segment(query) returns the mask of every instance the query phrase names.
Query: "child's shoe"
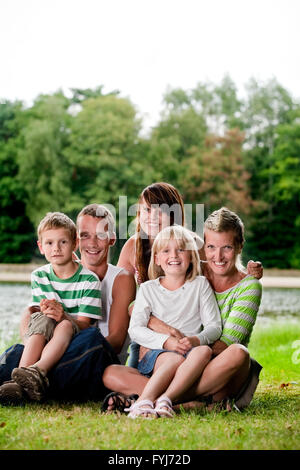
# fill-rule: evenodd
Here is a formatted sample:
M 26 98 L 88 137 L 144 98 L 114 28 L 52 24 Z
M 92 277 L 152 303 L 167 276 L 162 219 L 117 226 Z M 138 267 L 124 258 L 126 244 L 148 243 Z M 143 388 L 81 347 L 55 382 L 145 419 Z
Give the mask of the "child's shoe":
M 12 374 L 12 378 L 17 384 L 21 386 L 31 400 L 37 401 L 41 401 L 45 396 L 49 383 L 48 379 L 43 371 L 36 366 L 31 366 L 29 367 L 21 367 L 13 369 Z
M 23 404 L 28 398 L 25 392 L 20 385 L 15 382 L 14 380 L 10 380 L 3 383 L 0 387 L 0 404 L 3 405 L 16 405 Z

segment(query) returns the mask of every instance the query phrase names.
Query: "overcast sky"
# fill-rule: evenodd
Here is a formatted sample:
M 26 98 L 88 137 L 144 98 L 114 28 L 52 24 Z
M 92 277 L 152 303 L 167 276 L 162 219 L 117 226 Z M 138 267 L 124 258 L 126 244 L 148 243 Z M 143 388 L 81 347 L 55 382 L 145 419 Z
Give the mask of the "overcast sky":
M 275 77 L 296 98 L 300 98 L 300 0 L 83 0 L 0 0 L 0 98 L 12 100 L 19 99 L 28 104 L 41 93 L 52 93 L 61 87 L 65 93 L 72 87 L 91 88 L 104 84 L 104 93 L 118 88 L 122 96 L 129 97 L 144 118 L 145 127 L 155 123 L 159 115 L 163 95 L 167 87 L 193 88 L 199 81 L 211 81 L 218 84 L 225 74 L 229 73 L 242 95 L 244 85 L 252 76 L 262 81 Z

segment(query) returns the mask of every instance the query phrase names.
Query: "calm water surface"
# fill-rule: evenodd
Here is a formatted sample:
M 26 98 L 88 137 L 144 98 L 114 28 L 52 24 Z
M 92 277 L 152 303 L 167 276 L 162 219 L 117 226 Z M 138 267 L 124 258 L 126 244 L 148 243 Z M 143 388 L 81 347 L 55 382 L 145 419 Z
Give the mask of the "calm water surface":
M 31 300 L 31 292 L 29 284 L 12 284 L 0 283 L 0 352 L 2 352 L 2 345 L 18 339 L 18 330 L 21 313 Z M 292 289 L 264 288 L 263 294 L 257 322 L 265 322 L 273 320 L 287 318 L 285 319 L 296 320 L 300 319 L 300 289 Z

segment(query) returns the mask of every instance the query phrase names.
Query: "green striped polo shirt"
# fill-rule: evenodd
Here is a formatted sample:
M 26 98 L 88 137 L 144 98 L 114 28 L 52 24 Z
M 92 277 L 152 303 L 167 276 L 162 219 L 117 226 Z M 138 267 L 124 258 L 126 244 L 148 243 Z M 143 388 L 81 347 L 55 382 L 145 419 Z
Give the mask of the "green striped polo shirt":
M 235 343 L 239 343 L 247 346 L 249 342 L 253 327 L 255 323 L 261 299 L 262 291 L 262 287 L 260 282 L 252 276 L 248 275 L 237 284 L 231 288 L 221 293 L 215 292 L 221 315 L 223 330 L 220 339 L 222 341 L 228 345 Z
M 101 319 L 101 283 L 97 276 L 91 271 L 84 268 L 80 263 L 77 270 L 72 277 L 66 279 L 62 279 L 56 276 L 51 265 L 49 264 L 39 268 L 32 272 L 31 277 L 32 301 L 29 306 L 39 306 L 41 299 L 54 299 L 63 305 L 64 311 L 68 314 L 75 316 L 82 316 L 97 319 Z

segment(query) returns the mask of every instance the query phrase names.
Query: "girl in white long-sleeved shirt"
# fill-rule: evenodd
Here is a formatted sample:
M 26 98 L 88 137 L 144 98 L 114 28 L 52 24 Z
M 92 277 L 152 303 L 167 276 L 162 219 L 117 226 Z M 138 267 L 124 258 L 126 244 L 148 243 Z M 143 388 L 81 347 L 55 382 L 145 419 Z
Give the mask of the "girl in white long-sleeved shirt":
M 140 286 L 134 306 L 129 327 L 129 333 L 132 340 L 149 349 L 139 362 L 138 367 L 139 372 L 147 376 L 151 377 L 138 400 L 127 410 L 131 418 L 141 417 L 173 416 L 172 403 L 198 380 L 211 357 L 211 350 L 209 345 L 219 338 L 221 334 L 221 319 L 217 303 L 213 292 L 206 278 L 200 275 L 200 261 L 196 243 L 190 231 L 180 226 L 172 226 L 164 229 L 157 236 L 153 244 L 149 272 L 150 281 L 145 282 Z M 147 327 L 148 321 L 151 314 L 178 330 L 182 334 L 180 339 L 153 331 Z

